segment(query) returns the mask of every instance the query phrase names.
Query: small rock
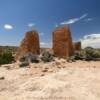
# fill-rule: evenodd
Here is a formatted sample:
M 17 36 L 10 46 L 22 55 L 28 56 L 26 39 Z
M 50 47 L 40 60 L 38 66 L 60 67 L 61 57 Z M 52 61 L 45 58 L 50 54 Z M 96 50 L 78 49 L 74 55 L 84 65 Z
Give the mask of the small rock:
M 0 76 L 0 80 L 4 80 L 5 78 L 3 75 L 1 78 Z
M 96 66 L 93 66 L 93 68 L 96 68 Z
M 46 67 L 45 67 L 46 70 L 50 68 Z
M 10 66 L 3 66 L 7 69 L 10 69 Z
M 57 68 L 61 68 L 61 66 L 57 66 Z
M 47 69 L 43 69 L 42 72 L 47 72 L 48 70 Z
M 44 76 L 46 74 L 42 74 L 39 76 Z
M 61 64 L 60 62 L 56 62 L 57 67 L 58 65 L 62 65 Z

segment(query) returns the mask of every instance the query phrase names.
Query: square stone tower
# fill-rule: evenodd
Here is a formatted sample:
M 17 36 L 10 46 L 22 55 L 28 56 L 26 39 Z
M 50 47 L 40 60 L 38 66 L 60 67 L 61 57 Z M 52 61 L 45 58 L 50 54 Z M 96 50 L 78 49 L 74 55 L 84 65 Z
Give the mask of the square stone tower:
M 60 26 L 62 27 L 58 27 L 54 30 L 53 35 L 53 51 L 55 56 L 60 57 L 68 57 L 73 55 L 74 53 L 73 45 L 71 33 L 69 27 L 65 26 Z

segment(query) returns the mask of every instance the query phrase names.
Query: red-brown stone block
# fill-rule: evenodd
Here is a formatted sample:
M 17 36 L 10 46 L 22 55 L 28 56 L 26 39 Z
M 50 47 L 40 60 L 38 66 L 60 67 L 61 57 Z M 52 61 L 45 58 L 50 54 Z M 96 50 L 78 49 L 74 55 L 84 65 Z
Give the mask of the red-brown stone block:
M 36 31 L 30 31 L 26 33 L 25 36 L 25 37 L 20 44 L 20 48 L 19 46 L 17 53 L 16 54 L 16 59 L 18 59 L 22 56 L 27 53 L 40 54 L 40 48 L 39 39 L 38 32 Z
M 71 33 L 69 27 L 65 26 L 60 27 L 56 28 L 54 32 L 53 33 L 53 51 L 55 56 L 60 57 L 68 57 L 73 55 L 74 53 L 74 51 L 73 46 Z
M 75 43 L 74 44 L 74 50 L 76 51 L 80 51 L 81 49 L 81 42 L 77 42 Z

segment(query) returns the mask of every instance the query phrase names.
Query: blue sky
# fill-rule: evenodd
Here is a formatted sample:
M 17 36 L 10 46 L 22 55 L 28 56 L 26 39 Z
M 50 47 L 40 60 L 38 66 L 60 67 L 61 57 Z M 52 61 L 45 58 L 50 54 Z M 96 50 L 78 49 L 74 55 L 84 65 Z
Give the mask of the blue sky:
M 24 33 L 28 31 L 33 27 L 35 27 L 35 29 L 37 29 L 40 35 L 41 46 L 46 47 L 50 47 L 51 41 L 52 41 L 51 36 L 52 38 L 52 33 L 56 26 L 60 25 L 64 25 L 69 24 L 72 33 L 73 41 L 77 41 L 81 39 L 81 42 L 82 40 L 84 46 L 89 45 L 98 46 L 96 47 L 100 46 L 100 45 L 94 45 L 100 43 L 100 0 L 0 0 L 0 45 L 19 45 L 20 42 L 24 36 Z M 93 41 L 95 41 L 95 43 L 90 43 L 91 39 Z M 88 39 L 88 43 L 87 41 Z

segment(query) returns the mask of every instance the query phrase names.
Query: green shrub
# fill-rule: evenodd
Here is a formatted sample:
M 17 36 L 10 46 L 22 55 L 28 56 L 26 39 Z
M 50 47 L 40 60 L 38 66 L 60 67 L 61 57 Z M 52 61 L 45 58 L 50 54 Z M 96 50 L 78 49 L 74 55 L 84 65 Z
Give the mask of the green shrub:
M 0 65 L 3 64 L 7 64 L 12 63 L 13 60 L 14 62 L 14 57 L 13 57 L 11 52 L 7 51 L 5 51 L 1 53 L 0 56 Z
M 24 67 L 29 66 L 29 62 L 25 61 L 24 62 L 20 62 L 22 63 L 18 66 L 20 67 Z
M 84 50 L 86 54 L 93 54 L 94 50 L 94 48 L 90 47 L 86 47 Z
M 46 51 L 42 54 L 41 60 L 44 62 L 49 62 L 53 60 L 53 55 Z
M 84 60 L 85 58 L 83 55 L 79 54 L 75 54 L 74 57 L 75 55 L 75 60 Z
M 95 58 L 100 58 L 100 52 L 97 50 L 95 50 L 95 53 L 94 51 L 93 55 Z
M 77 53 L 70 57 L 68 57 L 65 59 L 69 62 L 73 62 L 77 60 L 81 60 L 90 61 L 100 61 L 100 50 L 99 49 L 95 49 L 91 47 L 86 47 L 86 48 Z
M 33 55 L 31 59 L 31 62 L 34 63 L 38 63 L 39 61 L 37 55 Z
M 67 62 L 75 62 L 75 56 L 71 56 L 66 58 Z
M 83 51 L 83 55 L 86 61 L 93 60 L 98 60 L 96 59 L 100 58 L 100 52 L 97 50 L 91 47 L 86 47 Z
M 78 60 L 86 60 L 87 61 L 96 60 L 94 61 L 99 60 L 100 56 L 100 51 L 91 47 L 87 47 L 81 51 L 80 50 L 80 54 L 79 57 L 83 58 Z
M 26 61 L 26 57 L 24 56 L 23 56 L 18 60 L 21 62 L 22 62 Z
M 31 53 L 28 53 L 26 54 L 20 58 L 21 63 L 22 62 L 27 61 L 25 62 L 37 63 L 39 62 L 37 55 L 35 55 Z

